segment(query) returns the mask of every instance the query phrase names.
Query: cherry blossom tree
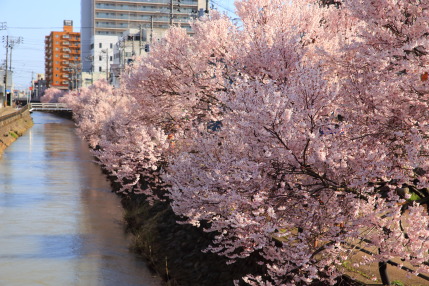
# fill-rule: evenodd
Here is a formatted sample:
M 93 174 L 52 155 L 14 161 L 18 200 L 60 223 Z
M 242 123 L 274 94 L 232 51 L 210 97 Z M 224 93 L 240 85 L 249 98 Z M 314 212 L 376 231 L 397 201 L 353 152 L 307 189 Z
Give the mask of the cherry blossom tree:
M 429 195 L 427 191 L 427 129 L 428 107 L 427 103 L 428 89 L 425 77 L 428 63 L 428 27 L 429 5 L 423 1 L 374 1 L 370 10 L 364 2 L 352 1 L 343 4 L 351 16 L 358 19 L 361 23 L 356 32 L 359 36 L 359 40 L 345 44 L 342 60 L 335 60 L 339 68 L 338 73 L 344 92 L 350 95 L 347 118 L 351 123 L 355 136 L 351 139 L 363 150 L 371 150 L 375 159 L 360 157 L 359 165 L 366 168 L 360 172 L 365 174 L 364 178 L 372 178 L 372 182 L 385 191 L 405 186 L 420 196 L 420 202 L 427 202 Z M 389 284 L 388 278 L 383 276 L 383 284 Z M 387 261 L 386 256 L 380 261 Z M 381 246 L 382 253 L 385 248 Z
M 149 56 L 136 61 L 125 73 L 121 80 L 121 91 L 123 96 L 130 99 L 129 111 L 118 114 L 110 121 L 106 123 L 104 138 L 98 156 L 101 162 L 112 165 L 111 171 L 122 185 L 121 191 L 147 194 L 149 200 L 165 198 L 164 185 L 158 173 L 168 164 L 167 156 L 174 156 L 187 148 L 193 133 L 192 129 L 198 129 L 206 122 L 217 119 L 222 110 L 218 108 L 220 103 L 216 96 L 217 92 L 224 89 L 227 82 L 225 65 L 228 48 L 226 44 L 231 42 L 229 29 L 236 29 L 226 17 L 215 14 L 210 20 L 202 21 L 194 24 L 195 35 L 191 38 L 184 29 L 172 28 L 161 43 L 155 44 Z
M 128 98 L 126 101 L 122 101 L 121 107 L 110 119 L 105 121 L 103 126 L 101 139 L 99 142 L 99 148 L 95 153 L 100 162 L 109 173 L 115 177 L 117 182 L 121 185 L 119 192 L 124 193 L 132 193 L 145 194 L 151 203 L 154 199 L 163 199 L 165 194 L 164 186 L 159 176 L 159 172 L 164 162 L 163 157 L 164 150 L 168 149 L 169 143 L 168 136 L 162 128 L 143 124 L 141 112 L 143 108 L 136 103 L 133 99 Z
M 59 98 L 65 95 L 66 93 L 67 92 L 53 87 L 46 89 L 43 96 L 39 100 L 43 103 L 57 103 Z
M 120 90 L 114 90 L 105 83 L 98 83 L 89 89 L 71 93 L 65 100 L 73 108 L 80 133 L 89 141 L 101 163 L 123 186 L 121 191 L 143 193 L 151 199 L 163 199 L 167 195 L 175 212 L 194 225 L 209 225 L 204 230 L 218 234 L 207 250 L 230 258 L 231 264 L 256 252 L 267 267 L 267 273 L 251 273 L 242 279 L 250 285 L 305 285 L 317 280 L 332 283 L 342 272 L 341 266 L 358 248 L 375 248 L 379 251 L 363 262 L 382 262 L 397 257 L 415 266 L 418 271 L 429 271 L 423 263 L 428 259 L 429 234 L 427 210 L 420 205 L 429 201 L 427 152 L 428 144 L 427 68 L 428 2 L 407 0 L 347 1 L 308 1 L 248 0 L 235 3 L 242 24 L 237 28 L 227 17 L 215 14 L 193 24 L 194 36 L 189 36 L 182 28 L 172 28 L 161 42 L 154 44 L 148 57 L 137 60 L 123 75 Z M 222 123 L 220 130 L 208 127 L 214 122 Z M 421 197 L 416 202 L 410 199 L 412 194 Z
M 121 112 L 122 102 L 126 100 L 115 90 L 113 86 L 108 84 L 104 79 L 96 82 L 90 87 L 72 91 L 68 95 L 61 99 L 61 101 L 67 104 L 73 111 L 73 117 L 76 123 L 78 132 L 83 138 L 87 140 L 92 148 L 96 148 L 98 145 L 102 135 L 103 126 L 106 121 L 119 111 Z
M 194 141 L 191 152 L 180 154 L 170 166 L 164 180 L 174 185 L 171 194 L 174 211 L 189 218 L 189 223 L 210 222 L 208 230 L 219 233 L 210 250 L 230 257 L 233 261 L 257 251 L 268 261 L 269 277 L 249 275 L 245 280 L 253 285 L 296 285 L 317 279 L 331 281 L 340 273 L 338 266 L 351 254 L 350 245 L 362 241 L 378 248 L 380 252 L 368 260 L 384 262 L 396 256 L 413 263 L 422 271 L 428 271 L 427 267 L 421 265 L 428 257 L 427 249 L 429 236 L 427 212 L 416 203 L 408 202 L 409 195 L 401 197 L 395 192 L 402 186 L 414 186 L 413 190 L 422 194 L 427 186 L 427 104 L 424 78 L 425 54 L 428 9 L 410 1 L 377 1 L 370 5 L 359 1 L 350 1 L 340 9 L 312 6 L 307 3 L 280 3 L 273 1 L 245 1 L 237 4 L 244 28 L 240 35 L 242 74 L 220 98 L 231 112 L 224 114 L 222 131 L 214 134 L 202 132 Z M 406 208 L 425 226 L 422 232 L 410 225 L 410 214 L 404 213 Z M 387 10 L 399 20 L 394 29 L 384 17 Z M 398 30 L 410 35 L 399 35 Z M 398 22 L 407 27 L 398 28 Z M 375 11 L 378 17 L 367 11 Z
M 226 64 L 234 51 L 234 46 L 231 45 L 235 27 L 226 17 L 214 13 L 212 18 L 194 23 L 193 28 L 195 32 L 194 36 L 187 35 L 186 30 L 176 27 L 171 29 L 160 43 L 155 43 L 150 55 L 135 62 L 130 70 L 122 78 L 122 85 L 126 96 L 133 97 L 146 111 L 141 115 L 143 120 L 148 124 L 161 127 L 169 133 L 174 133 L 176 139 L 182 136 L 186 136 L 184 132 L 192 126 L 215 119 L 221 111 L 217 107 L 219 103 L 217 97 L 218 92 L 225 89 L 228 84 L 228 68 Z

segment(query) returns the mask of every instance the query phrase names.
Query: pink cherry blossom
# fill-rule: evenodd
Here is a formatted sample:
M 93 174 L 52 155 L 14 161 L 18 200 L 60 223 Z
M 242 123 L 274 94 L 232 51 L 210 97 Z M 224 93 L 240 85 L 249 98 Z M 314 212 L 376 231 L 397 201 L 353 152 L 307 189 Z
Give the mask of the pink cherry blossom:
M 427 203 L 429 167 L 427 158 L 429 142 L 428 69 L 428 30 L 429 2 L 404 0 L 344 1 L 337 5 L 322 5 L 314 1 L 246 0 L 236 2 L 238 25 L 218 12 L 193 23 L 193 35 L 178 27 L 171 28 L 163 40 L 154 44 L 149 55 L 134 62 L 121 77 L 121 88 L 113 89 L 104 82 L 68 95 L 63 99 L 72 107 L 79 132 L 96 149 L 94 153 L 100 162 L 122 184 L 121 192 L 144 193 L 150 200 L 167 199 L 175 213 L 194 226 L 206 225 L 205 231 L 217 234 L 214 241 L 206 250 L 229 258 L 231 263 L 257 253 L 267 273 L 250 273 L 242 279 L 250 285 L 306 285 L 318 279 L 332 285 L 342 272 L 341 264 L 351 258 L 357 247 L 378 249 L 377 253 L 366 258 L 365 263 L 384 262 L 395 257 L 411 263 L 419 273 L 427 273 L 429 235 L 427 210 L 419 203 Z M 424 200 L 411 202 L 411 194 L 418 195 Z

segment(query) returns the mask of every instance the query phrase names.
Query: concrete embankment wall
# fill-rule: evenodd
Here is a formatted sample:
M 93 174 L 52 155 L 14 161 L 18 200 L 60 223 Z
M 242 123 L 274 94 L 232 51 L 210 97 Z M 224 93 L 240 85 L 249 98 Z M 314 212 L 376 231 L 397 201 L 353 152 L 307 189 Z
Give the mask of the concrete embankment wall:
M 27 131 L 27 130 L 33 126 L 33 121 L 31 117 L 30 113 L 27 107 L 22 108 L 22 109 L 14 111 L 3 112 L 3 115 L 0 116 L 0 156 L 3 152 L 3 151 Z

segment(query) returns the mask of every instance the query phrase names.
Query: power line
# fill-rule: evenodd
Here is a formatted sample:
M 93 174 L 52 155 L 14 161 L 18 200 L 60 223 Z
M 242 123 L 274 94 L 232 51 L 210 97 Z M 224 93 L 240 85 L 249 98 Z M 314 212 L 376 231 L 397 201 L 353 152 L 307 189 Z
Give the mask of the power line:
M 229 12 L 233 14 L 233 15 L 237 15 L 234 13 L 236 12 L 230 9 L 230 8 L 225 6 L 222 4 L 221 4 L 214 0 L 210 0 L 210 2 L 216 5 Z
M 45 30 L 56 29 L 63 29 L 63 27 L 36 27 L 33 26 L 29 27 L 7 27 L 7 29 L 23 29 L 38 30 L 42 30 L 47 29 Z M 95 27 L 75 27 L 73 28 L 80 29 L 91 29 Z

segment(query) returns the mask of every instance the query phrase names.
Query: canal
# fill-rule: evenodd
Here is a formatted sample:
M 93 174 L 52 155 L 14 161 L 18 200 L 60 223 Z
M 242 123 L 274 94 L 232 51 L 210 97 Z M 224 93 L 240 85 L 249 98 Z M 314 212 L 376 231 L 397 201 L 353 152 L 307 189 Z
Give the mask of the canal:
M 48 113 L 36 112 L 32 114 L 35 125 L 6 150 L 0 160 L 0 285 L 14 286 L 33 285 L 70 285 L 101 286 L 134 285 L 155 286 L 162 285 L 159 278 L 150 273 L 144 261 L 128 251 L 129 238 L 123 231 L 123 211 L 118 197 L 112 193 L 109 184 L 92 158 L 86 144 L 75 135 L 73 122 Z

